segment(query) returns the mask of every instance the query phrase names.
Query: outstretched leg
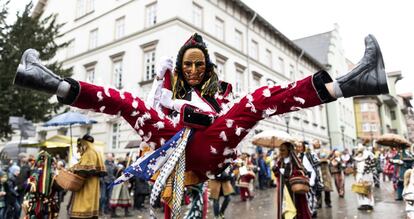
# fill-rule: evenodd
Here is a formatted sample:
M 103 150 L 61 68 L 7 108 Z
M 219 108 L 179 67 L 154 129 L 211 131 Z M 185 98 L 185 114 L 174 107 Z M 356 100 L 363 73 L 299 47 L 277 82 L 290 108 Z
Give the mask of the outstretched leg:
M 313 75 L 298 81 L 289 84 L 270 87 L 266 86 L 258 89 L 252 93 L 243 98 L 237 103 L 224 115 L 216 119 L 212 125 L 202 131 L 195 132 L 194 136 L 187 148 L 187 157 L 193 157 L 188 161 L 194 169 L 205 172 L 210 171 L 217 171 L 232 160 L 228 157 L 232 155 L 233 150 L 247 134 L 251 128 L 264 118 L 275 115 L 287 113 L 333 101 L 340 97 L 348 97 L 358 95 L 375 95 L 387 93 L 388 91 L 386 76 L 384 68 L 384 64 L 379 46 L 375 38 L 371 34 L 365 38 L 365 43 L 366 47 L 364 56 L 359 63 L 356 68 L 347 74 L 333 81 L 327 72 L 321 71 Z

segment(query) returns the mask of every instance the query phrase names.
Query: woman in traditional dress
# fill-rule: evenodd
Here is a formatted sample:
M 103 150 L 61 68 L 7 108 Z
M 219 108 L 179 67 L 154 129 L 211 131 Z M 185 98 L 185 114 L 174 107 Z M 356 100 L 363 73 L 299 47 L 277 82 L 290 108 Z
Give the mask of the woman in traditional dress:
M 85 178 L 85 182 L 80 190 L 76 192 L 73 192 L 70 209 L 70 218 L 84 218 L 97 219 L 99 214 L 100 180 L 99 182 L 99 177 L 106 175 L 106 172 L 102 156 L 94 147 L 93 143 L 95 138 L 87 134 L 80 138 L 79 138 L 77 143 L 78 151 L 81 156 L 79 162 L 69 169 L 76 174 Z
M 357 151 L 354 158 L 356 170 L 356 176 L 355 180 L 357 183 L 361 183 L 369 186 L 369 194 L 361 194 L 357 193 L 357 200 L 359 205 L 358 210 L 362 210 L 364 211 L 369 210 L 373 210 L 374 204 L 373 177 L 373 173 L 376 167 L 373 153 L 361 144 L 357 147 Z
M 306 194 L 297 194 L 292 192 L 291 187 L 289 180 L 293 176 L 304 176 L 306 171 L 299 159 L 295 153 L 295 149 L 293 144 L 289 142 L 284 142 L 280 147 L 279 153 L 279 157 L 277 161 L 277 164 L 273 167 L 273 171 L 278 180 L 277 191 L 277 209 L 278 215 L 277 219 L 290 218 L 286 215 L 296 215 L 296 219 L 308 219 L 312 218 L 311 210 L 308 205 L 308 202 Z M 294 202 L 295 210 L 291 210 L 288 208 L 289 198 Z
M 342 163 L 341 154 L 339 151 L 335 150 L 334 151 L 330 159 L 330 171 L 332 175 L 334 178 L 335 184 L 339 197 L 343 198 L 344 196 L 345 189 L 344 188 L 345 184 L 344 182 L 343 167 Z

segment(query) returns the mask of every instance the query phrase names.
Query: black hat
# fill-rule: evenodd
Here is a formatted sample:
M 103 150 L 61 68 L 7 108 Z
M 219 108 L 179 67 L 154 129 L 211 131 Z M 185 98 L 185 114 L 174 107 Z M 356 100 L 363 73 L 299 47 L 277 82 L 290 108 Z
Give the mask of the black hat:
M 85 134 L 82 138 L 82 140 L 90 141 L 88 142 L 94 143 L 94 138 L 88 134 Z

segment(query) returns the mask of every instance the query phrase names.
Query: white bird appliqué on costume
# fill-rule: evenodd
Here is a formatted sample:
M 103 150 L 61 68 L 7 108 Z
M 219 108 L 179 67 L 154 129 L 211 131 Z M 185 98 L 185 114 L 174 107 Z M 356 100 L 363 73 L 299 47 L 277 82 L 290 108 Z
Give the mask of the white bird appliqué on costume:
M 228 141 L 227 137 L 224 131 L 221 131 L 219 135 L 220 138 L 224 141 Z

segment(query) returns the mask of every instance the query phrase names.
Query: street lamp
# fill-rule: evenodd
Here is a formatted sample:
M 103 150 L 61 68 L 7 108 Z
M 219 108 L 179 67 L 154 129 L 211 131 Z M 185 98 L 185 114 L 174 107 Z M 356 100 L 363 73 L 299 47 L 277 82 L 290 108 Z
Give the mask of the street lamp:
M 343 125 L 341 125 L 340 128 L 342 136 L 342 143 L 345 150 L 346 148 L 344 141 L 344 136 L 345 126 Z
M 284 118 L 286 125 L 286 130 L 288 134 L 289 132 L 289 128 L 290 116 L 288 115 L 287 114 Z

